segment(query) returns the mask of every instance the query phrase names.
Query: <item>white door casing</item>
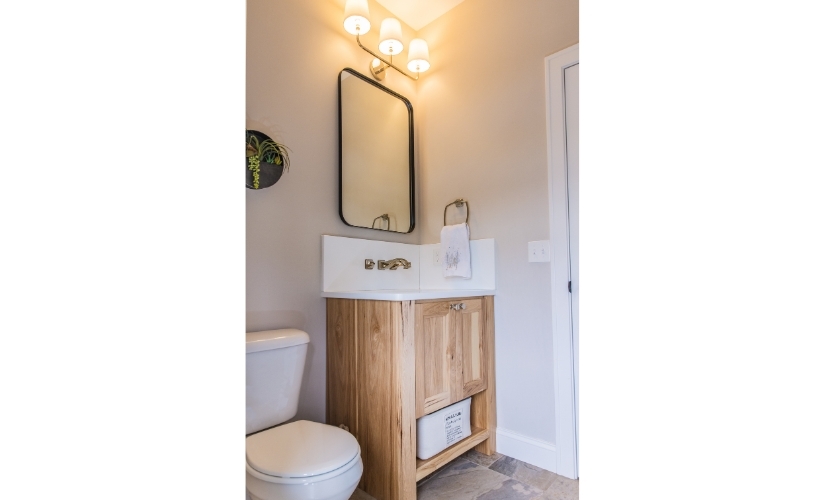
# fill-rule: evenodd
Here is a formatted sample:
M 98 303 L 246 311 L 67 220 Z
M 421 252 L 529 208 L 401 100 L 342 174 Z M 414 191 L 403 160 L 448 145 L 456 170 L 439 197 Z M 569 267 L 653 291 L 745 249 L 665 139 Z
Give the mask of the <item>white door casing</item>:
M 556 427 L 555 431 L 557 466 L 555 472 L 568 478 L 578 478 L 577 437 L 577 359 L 573 333 L 573 307 L 571 293 L 567 290 L 570 279 L 570 254 L 569 213 L 565 111 L 565 69 L 579 64 L 577 44 L 545 58 L 547 142 L 551 252 L 551 313 L 554 359 L 554 390 Z M 576 147 L 579 138 L 576 133 Z M 578 295 L 578 282 L 575 286 Z

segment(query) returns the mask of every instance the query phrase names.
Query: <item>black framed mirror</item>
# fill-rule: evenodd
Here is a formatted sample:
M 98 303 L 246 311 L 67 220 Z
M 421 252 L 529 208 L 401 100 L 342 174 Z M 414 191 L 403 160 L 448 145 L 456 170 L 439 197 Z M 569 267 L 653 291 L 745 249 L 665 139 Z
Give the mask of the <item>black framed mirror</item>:
M 339 98 L 339 213 L 343 222 L 350 226 L 405 233 L 412 232 L 415 226 L 413 109 L 408 99 L 349 68 L 340 71 L 338 84 Z

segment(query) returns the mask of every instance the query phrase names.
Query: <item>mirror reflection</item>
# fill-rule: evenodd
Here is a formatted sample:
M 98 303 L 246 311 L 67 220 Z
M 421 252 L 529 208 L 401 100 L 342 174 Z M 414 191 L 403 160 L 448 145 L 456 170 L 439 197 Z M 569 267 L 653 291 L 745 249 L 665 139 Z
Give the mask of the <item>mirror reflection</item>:
M 412 108 L 408 100 L 402 96 L 348 68 L 342 71 L 339 76 L 340 178 L 340 216 L 347 225 L 405 233 L 411 232 L 414 227 L 414 192 Z

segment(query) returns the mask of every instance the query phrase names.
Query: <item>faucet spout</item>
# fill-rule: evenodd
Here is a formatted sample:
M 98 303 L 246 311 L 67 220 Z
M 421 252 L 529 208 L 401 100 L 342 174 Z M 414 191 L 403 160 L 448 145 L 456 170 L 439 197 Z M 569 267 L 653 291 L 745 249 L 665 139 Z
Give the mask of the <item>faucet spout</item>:
M 401 258 L 397 258 L 388 261 L 380 260 L 378 262 L 378 270 L 385 270 L 387 269 L 392 270 L 396 270 L 402 265 L 404 269 L 408 269 L 411 267 L 411 263 L 405 259 Z

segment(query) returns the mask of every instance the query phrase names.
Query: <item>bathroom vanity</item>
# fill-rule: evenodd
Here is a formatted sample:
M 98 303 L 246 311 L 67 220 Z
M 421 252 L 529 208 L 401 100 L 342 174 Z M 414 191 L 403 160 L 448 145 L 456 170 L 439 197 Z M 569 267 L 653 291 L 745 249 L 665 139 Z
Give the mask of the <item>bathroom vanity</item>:
M 416 482 L 470 449 L 489 455 L 495 451 L 496 404 L 495 400 L 493 292 L 489 290 L 419 290 L 384 290 L 361 292 L 324 292 L 327 302 L 327 423 L 345 428 L 355 436 L 361 448 L 364 470 L 359 487 L 379 500 L 412 500 L 416 498 Z M 471 396 L 471 435 L 426 460 L 416 459 L 416 419 L 428 414 Z

